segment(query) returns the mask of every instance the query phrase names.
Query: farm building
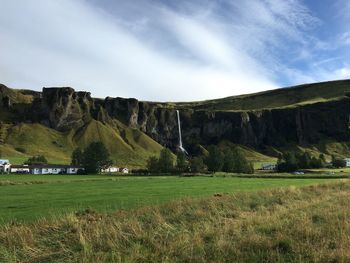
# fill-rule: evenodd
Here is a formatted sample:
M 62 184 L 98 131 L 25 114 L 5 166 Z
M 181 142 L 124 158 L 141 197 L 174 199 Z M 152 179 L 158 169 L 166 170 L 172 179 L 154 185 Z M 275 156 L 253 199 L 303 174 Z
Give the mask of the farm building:
M 122 173 L 127 174 L 129 173 L 129 169 L 127 168 L 112 167 L 114 166 L 104 169 L 101 170 L 102 173 Z
M 9 173 L 10 171 L 10 169 L 11 165 L 9 160 L 5 159 L 0 159 L 0 173 Z
M 30 168 L 32 174 L 77 174 L 79 170 L 83 170 L 85 169 L 79 166 L 63 165 L 31 165 Z
M 112 166 L 105 169 L 102 169 L 101 172 L 104 173 L 116 173 L 120 171 L 120 168 L 118 167 L 114 167 Z
M 10 173 L 23 174 L 28 174 L 30 173 L 30 169 L 29 165 L 11 165 L 10 169 Z

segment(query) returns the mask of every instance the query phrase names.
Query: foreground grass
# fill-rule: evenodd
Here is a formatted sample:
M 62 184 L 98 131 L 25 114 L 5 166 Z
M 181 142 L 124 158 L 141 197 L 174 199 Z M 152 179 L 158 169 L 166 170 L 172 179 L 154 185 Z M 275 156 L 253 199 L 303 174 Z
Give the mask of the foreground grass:
M 247 178 L 193 177 L 187 178 L 174 176 L 142 177 L 80 176 L 51 175 L 45 176 L 21 175 L 0 176 L 0 212 L 1 218 L 0 223 L 4 224 L 12 221 L 21 222 L 29 222 L 40 218 L 61 216 L 69 212 L 91 208 L 99 212 L 109 212 L 121 209 L 129 209 L 149 205 L 156 205 L 176 199 L 187 197 L 205 197 L 217 193 L 234 193 L 244 191 L 253 191 L 279 187 L 308 185 L 328 181 L 324 179 L 293 179 Z
M 350 208 L 348 204 L 350 197 L 350 182 L 346 181 L 339 183 L 323 184 L 299 188 L 293 187 L 245 193 L 217 195 L 204 199 L 188 199 L 157 206 L 128 211 L 120 211 L 113 214 L 102 214 L 89 210 L 53 220 L 44 220 L 28 225 L 8 225 L 0 228 L 0 262 L 7 262 L 350 262 L 350 256 Z

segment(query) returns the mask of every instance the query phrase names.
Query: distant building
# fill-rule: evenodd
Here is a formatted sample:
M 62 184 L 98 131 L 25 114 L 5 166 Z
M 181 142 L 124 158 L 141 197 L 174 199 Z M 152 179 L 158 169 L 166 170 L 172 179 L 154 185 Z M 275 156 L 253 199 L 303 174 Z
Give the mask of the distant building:
M 121 168 L 112 166 L 105 169 L 102 169 L 101 172 L 104 173 L 116 173 L 120 171 L 120 169 Z
M 122 173 L 127 174 L 129 173 L 129 169 L 127 168 L 122 168 L 111 166 L 111 167 L 104 169 L 101 170 L 102 173 Z
M 350 167 L 350 158 L 344 158 L 345 164 L 346 162 L 346 167 Z
M 28 174 L 30 173 L 30 169 L 29 165 L 11 165 L 10 169 L 10 173 L 23 174 Z
M 277 165 L 275 164 L 263 164 L 261 168 L 263 170 L 268 170 L 273 171 L 277 169 Z
M 9 160 L 5 159 L 0 159 L 0 173 L 9 173 L 10 171 L 10 169 L 11 165 Z
M 31 173 L 34 174 L 77 174 L 79 170 L 83 170 L 85 169 L 79 166 L 63 165 L 31 165 L 30 168 Z
M 127 168 L 120 168 L 120 172 L 126 174 L 128 174 L 129 173 L 129 169 Z

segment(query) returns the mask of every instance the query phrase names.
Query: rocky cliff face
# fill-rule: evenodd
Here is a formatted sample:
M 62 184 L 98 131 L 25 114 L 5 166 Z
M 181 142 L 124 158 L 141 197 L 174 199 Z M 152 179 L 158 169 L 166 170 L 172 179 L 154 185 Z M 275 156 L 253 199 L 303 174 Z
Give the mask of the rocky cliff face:
M 60 89 L 52 88 L 44 88 L 42 94 L 41 104 L 41 109 L 44 114 L 46 113 L 46 118 L 52 128 L 59 130 L 67 130 L 81 126 L 82 126 L 91 119 L 91 112 L 94 107 L 93 101 L 89 92 L 76 92 L 71 88 L 64 88 Z
M 254 111 L 241 111 L 241 112 L 194 110 L 183 106 L 180 112 L 184 145 L 189 149 L 197 144 L 207 145 L 217 143 L 223 140 L 227 140 L 237 143 L 258 148 L 266 146 L 282 146 L 289 143 L 298 144 L 316 144 L 322 139 L 330 138 L 339 141 L 350 141 L 350 131 L 348 127 L 348 120 L 350 113 L 350 99 L 346 97 L 339 100 L 319 103 L 289 108 Z M 65 131 L 82 127 L 92 119 L 107 123 L 116 119 L 133 128 L 140 129 L 162 145 L 175 149 L 178 143 L 178 134 L 176 113 L 175 108 L 162 104 L 143 102 L 134 99 L 112 98 L 108 97 L 104 100 L 91 98 L 90 92 L 77 92 L 70 88 L 44 88 L 42 93 L 35 95 L 33 102 L 17 107 L 13 107 L 9 96 L 2 92 L 1 99 L 1 108 L 10 108 L 11 113 L 18 116 L 17 121 L 38 122 L 60 131 Z
M 283 146 L 289 143 L 304 145 L 317 143 L 322 139 L 330 138 L 341 141 L 350 140 L 350 131 L 348 127 L 348 120 L 350 112 L 350 98 L 345 98 L 338 101 L 319 103 L 291 108 L 256 111 L 234 112 L 224 112 L 194 111 L 190 109 L 184 109 L 180 111 L 184 143 L 190 146 L 198 143 L 204 145 L 213 144 L 226 140 L 254 147 L 275 146 Z M 155 104 L 133 100 L 117 98 L 105 100 L 105 107 L 110 116 L 115 117 L 124 116 L 127 124 L 140 129 L 162 144 L 172 148 L 176 148 L 178 141 L 177 121 L 175 109 L 159 108 Z

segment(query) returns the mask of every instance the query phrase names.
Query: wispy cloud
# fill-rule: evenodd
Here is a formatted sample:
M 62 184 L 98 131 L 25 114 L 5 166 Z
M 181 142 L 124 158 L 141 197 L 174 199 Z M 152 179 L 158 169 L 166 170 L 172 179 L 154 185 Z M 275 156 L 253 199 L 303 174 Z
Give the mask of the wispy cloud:
M 317 37 L 313 37 L 310 31 L 321 23 L 302 2 L 297 0 L 205 1 L 198 0 L 170 2 L 141 0 L 137 1 L 85 0 L 70 1 L 66 0 L 55 1 L 41 0 L 2 0 L 0 22 L 0 81 L 15 87 L 40 89 L 41 86 L 72 86 L 78 89 L 89 90 L 96 96 L 114 96 L 135 97 L 148 100 L 195 100 L 221 97 L 276 88 L 280 85 L 314 80 L 317 74 L 310 74 L 292 64 L 312 60 L 314 48 L 321 42 Z

